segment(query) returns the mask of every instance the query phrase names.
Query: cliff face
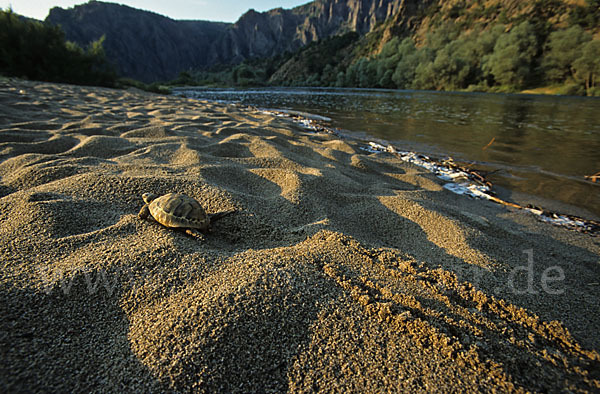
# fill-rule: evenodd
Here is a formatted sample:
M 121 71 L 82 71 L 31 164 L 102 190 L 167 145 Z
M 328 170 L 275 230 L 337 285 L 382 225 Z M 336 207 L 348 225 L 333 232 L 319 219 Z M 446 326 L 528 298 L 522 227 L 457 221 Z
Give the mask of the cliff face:
M 86 4 L 65 10 L 57 7 L 51 10 L 46 21 L 61 26 L 65 32 L 68 40 L 73 41 L 84 47 L 105 34 L 104 46 L 108 59 L 116 65 L 121 75 L 138 79 L 146 82 L 173 79 L 183 70 L 209 65 L 207 55 L 216 39 L 226 32 L 228 24 L 202 21 L 176 21 L 157 14 L 115 4 L 92 1 Z
M 263 13 L 258 13 L 252 10 L 243 15 L 226 33 L 216 45 L 215 53 L 217 58 L 211 60 L 223 63 L 237 62 L 249 57 L 259 57 L 272 56 L 287 51 L 294 51 L 310 42 L 351 31 L 355 31 L 363 35 L 374 29 L 376 25 L 406 9 L 416 9 L 419 0 L 317 0 L 313 2 L 290 10 L 276 9 Z
M 247 58 L 268 56 L 288 50 L 295 49 L 303 44 L 299 42 L 295 43 L 291 42 L 294 38 L 297 26 L 302 19 L 288 10 L 276 9 L 265 13 L 261 13 L 251 10 L 244 14 L 234 25 L 229 27 L 215 44 L 212 53 L 211 63 L 238 63 Z
M 413 0 L 317 0 L 290 10 L 276 9 L 262 13 L 251 10 L 246 13 L 234 24 L 199 21 L 176 21 L 153 13 L 115 4 L 95 1 L 69 9 L 53 8 L 47 18 L 47 22 L 62 25 L 68 39 L 84 46 L 105 34 L 105 48 L 108 58 L 117 64 L 120 74 L 147 82 L 175 78 L 180 71 L 192 68 L 199 68 L 220 64 L 238 63 L 248 58 L 273 56 L 286 51 L 294 51 L 310 42 L 351 31 L 363 34 L 370 32 L 379 24 L 393 16 L 409 12 L 425 1 Z

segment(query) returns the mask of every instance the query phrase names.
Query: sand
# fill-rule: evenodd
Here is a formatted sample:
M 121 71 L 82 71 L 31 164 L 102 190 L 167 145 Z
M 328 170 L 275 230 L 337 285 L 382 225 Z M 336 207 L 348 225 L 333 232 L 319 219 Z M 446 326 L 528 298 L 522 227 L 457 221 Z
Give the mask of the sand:
M 600 239 L 542 223 L 531 215 L 446 191 L 440 179 L 387 153 L 371 154 L 360 150 L 360 143 L 325 133 L 311 133 L 289 120 L 241 106 L 218 104 L 140 92 L 9 80 L 0 81 L 0 384 L 3 392 L 128 391 L 156 392 L 407 391 L 600 391 Z M 209 212 L 236 209 L 201 240 L 138 218 L 143 193 L 183 192 L 197 199 Z

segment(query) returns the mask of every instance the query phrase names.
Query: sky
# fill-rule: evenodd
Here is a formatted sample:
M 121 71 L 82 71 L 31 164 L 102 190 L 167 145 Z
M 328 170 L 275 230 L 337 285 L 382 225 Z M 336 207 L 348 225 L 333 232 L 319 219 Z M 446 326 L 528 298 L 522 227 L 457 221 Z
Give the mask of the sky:
M 234 22 L 251 7 L 257 11 L 264 11 L 279 7 L 290 8 L 309 2 L 311 0 L 254 0 L 250 1 L 236 0 L 120 0 L 111 2 L 123 4 L 136 8 L 147 10 L 176 19 L 188 19 Z M 0 7 L 5 9 L 11 6 L 14 11 L 19 14 L 41 20 L 45 19 L 49 11 L 53 7 L 69 8 L 75 5 L 85 3 L 87 0 L 0 0 Z

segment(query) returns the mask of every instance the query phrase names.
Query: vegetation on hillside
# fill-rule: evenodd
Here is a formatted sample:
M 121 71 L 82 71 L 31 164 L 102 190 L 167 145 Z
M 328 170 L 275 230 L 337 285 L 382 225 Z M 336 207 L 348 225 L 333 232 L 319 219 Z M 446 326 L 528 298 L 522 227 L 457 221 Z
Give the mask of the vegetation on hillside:
M 182 72 L 176 80 L 170 82 L 174 85 L 194 85 L 224 87 L 229 86 L 241 87 L 275 85 L 284 86 L 329 86 L 323 82 L 324 78 L 336 77 L 338 70 L 349 66 L 352 60 L 352 51 L 360 36 L 353 31 L 340 36 L 336 36 L 319 42 L 313 42 L 293 54 L 288 52 L 275 57 L 263 59 L 259 58 L 247 60 L 237 65 L 220 65 L 207 70 L 192 70 Z
M 480 1 L 455 2 L 444 9 L 437 3 L 421 12 L 422 27 L 410 35 L 395 32 L 393 22 L 387 22 L 379 29 L 362 38 L 353 33 L 313 43 L 294 54 L 287 54 L 276 58 L 249 61 L 237 66 L 221 68 L 216 72 L 186 73 L 183 83 L 237 86 L 261 85 L 363 87 L 438 90 L 458 90 L 512 92 L 541 87 L 554 86 L 559 94 L 600 95 L 600 0 L 588 0 L 583 4 L 572 6 L 561 0 L 516 2 L 510 10 L 499 3 Z
M 102 45 L 102 39 L 91 43 L 85 50 L 73 43 L 66 41 L 63 31 L 58 27 L 18 16 L 9 9 L 0 11 L 0 75 L 44 81 L 106 86 L 114 86 L 116 82 L 116 74 L 107 62 Z
M 379 54 L 371 58 L 360 58 L 335 79 L 323 80 L 329 86 L 348 86 L 437 90 L 518 91 L 528 88 L 553 84 L 564 85 L 560 93 L 575 94 L 600 95 L 600 40 L 595 40 L 578 25 L 551 33 L 541 41 L 534 25 L 527 20 L 509 29 L 504 25 L 499 24 L 487 30 L 464 32 L 447 25 L 428 35 L 423 46 L 418 49 L 411 38 L 394 38 L 385 45 Z
M 418 11 L 414 27 L 409 32 L 396 17 L 387 20 L 366 36 L 350 33 L 315 42 L 294 53 L 286 53 L 273 58 L 251 59 L 237 65 L 219 66 L 209 70 L 191 70 L 183 72 L 172 84 L 184 85 L 237 86 L 316 86 L 512 92 L 534 89 L 552 91 L 556 93 L 600 96 L 600 0 L 538 0 L 503 2 L 488 0 L 454 0 L 434 2 Z M 59 27 L 18 16 L 10 10 L 0 11 L 0 75 L 56 82 L 122 87 L 127 86 L 164 93 L 166 88 L 156 83 L 149 86 L 136 81 L 119 79 L 105 56 L 102 39 L 92 43 L 84 49 L 66 40 L 63 31 Z

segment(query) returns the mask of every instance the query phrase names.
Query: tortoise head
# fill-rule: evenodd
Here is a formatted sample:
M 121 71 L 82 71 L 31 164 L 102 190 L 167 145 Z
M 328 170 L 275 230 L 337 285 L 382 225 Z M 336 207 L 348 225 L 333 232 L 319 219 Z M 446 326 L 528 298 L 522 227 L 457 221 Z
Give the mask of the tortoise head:
M 142 196 L 143 199 L 146 204 L 150 204 L 152 201 L 158 197 L 156 194 L 152 193 L 144 193 Z

